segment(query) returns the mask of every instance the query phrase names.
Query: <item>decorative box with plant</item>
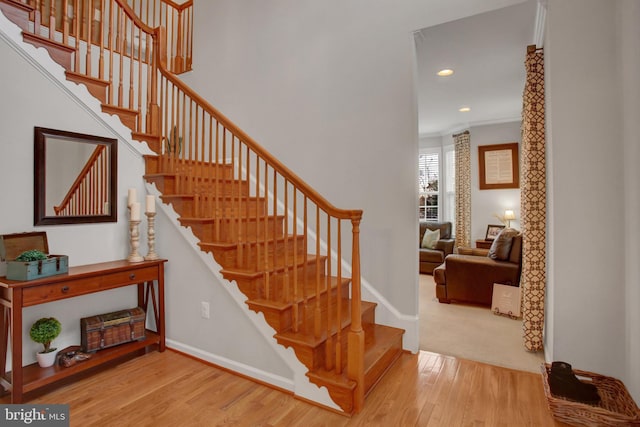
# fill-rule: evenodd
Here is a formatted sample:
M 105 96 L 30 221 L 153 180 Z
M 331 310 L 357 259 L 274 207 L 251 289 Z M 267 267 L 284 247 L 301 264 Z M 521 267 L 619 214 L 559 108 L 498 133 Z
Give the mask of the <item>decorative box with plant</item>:
M 30 330 L 30 337 L 34 342 L 42 344 L 45 350 L 37 353 L 36 357 L 40 366 L 45 367 L 51 366 L 55 362 L 56 348 L 51 348 L 51 343 L 61 333 L 61 323 L 55 318 L 52 317 L 48 318 L 42 318 L 36 321 L 32 326 Z
M 25 262 L 29 262 L 42 260 L 46 260 L 48 257 L 43 251 L 32 249 L 34 250 L 28 250 L 21 253 L 16 259 L 16 261 Z

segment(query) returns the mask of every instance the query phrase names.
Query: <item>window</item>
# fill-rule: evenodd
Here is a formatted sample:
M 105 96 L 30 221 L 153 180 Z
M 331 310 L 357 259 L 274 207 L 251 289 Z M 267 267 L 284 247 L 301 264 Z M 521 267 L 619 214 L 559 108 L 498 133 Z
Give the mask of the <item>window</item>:
M 448 221 L 452 223 L 452 235 L 455 235 L 455 150 L 453 144 L 442 148 L 431 148 L 421 150 L 419 154 L 419 219 L 425 221 Z
M 452 224 L 452 235 L 455 235 L 456 214 L 455 207 L 455 150 L 454 146 L 444 147 L 444 184 L 443 182 L 444 190 L 444 199 L 443 214 L 442 216 L 444 221 L 450 221 Z
M 440 150 L 430 150 L 419 154 L 419 220 L 425 220 L 438 221 L 440 217 L 439 196 L 440 158 Z

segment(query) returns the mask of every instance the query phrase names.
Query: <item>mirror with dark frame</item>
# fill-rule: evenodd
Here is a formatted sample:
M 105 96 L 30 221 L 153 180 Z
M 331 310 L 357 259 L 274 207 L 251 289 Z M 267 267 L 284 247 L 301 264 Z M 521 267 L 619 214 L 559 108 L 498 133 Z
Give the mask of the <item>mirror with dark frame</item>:
M 34 127 L 34 225 L 70 224 L 83 223 L 117 222 L 117 139 L 89 135 L 59 130 Z

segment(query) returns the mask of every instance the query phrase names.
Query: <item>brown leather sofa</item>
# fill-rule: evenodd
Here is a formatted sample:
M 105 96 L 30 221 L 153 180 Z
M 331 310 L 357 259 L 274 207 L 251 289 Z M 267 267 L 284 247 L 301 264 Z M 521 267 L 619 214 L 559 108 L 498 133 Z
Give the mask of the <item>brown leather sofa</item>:
M 419 273 L 424 274 L 432 274 L 433 270 L 444 262 L 446 256 L 453 253 L 455 239 L 451 238 L 452 222 L 442 222 L 420 221 L 420 228 L 418 245 L 419 251 Z M 425 232 L 427 228 L 431 230 L 440 229 L 440 237 L 434 249 L 422 248 L 421 245 Z
M 434 280 L 436 284 L 436 296 L 441 303 L 449 303 L 453 300 L 490 306 L 492 302 L 493 284 L 498 283 L 519 286 L 521 268 L 522 246 L 522 234 L 512 237 L 510 250 L 506 259 L 502 260 L 493 259 L 488 256 L 489 250 L 481 249 L 459 248 L 458 253 L 447 256 L 444 263 L 433 271 Z

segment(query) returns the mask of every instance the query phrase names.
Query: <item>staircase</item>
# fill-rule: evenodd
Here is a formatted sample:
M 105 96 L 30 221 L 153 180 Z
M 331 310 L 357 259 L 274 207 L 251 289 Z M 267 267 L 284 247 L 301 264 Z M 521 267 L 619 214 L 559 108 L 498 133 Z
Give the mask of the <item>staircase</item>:
M 332 399 L 347 414 L 359 412 L 364 404 L 364 398 L 401 353 L 403 331 L 375 323 L 375 303 L 361 301 L 360 278 L 359 227 L 362 211 L 337 209 L 259 145 L 217 110 L 176 78 L 176 74 L 191 68 L 191 25 L 193 21 L 193 7 L 190 1 L 178 6 L 169 1 L 103 0 L 60 0 L 54 1 L 0 0 L 0 10 L 22 29 L 25 41 L 48 48 L 52 58 L 65 67 L 68 79 L 85 84 L 92 95 L 99 99 L 105 112 L 118 115 L 132 131 L 134 139 L 147 142 L 156 154 L 145 156 L 145 181 L 157 185 L 163 203 L 172 205 L 182 225 L 192 229 L 202 251 L 210 253 L 220 266 L 223 278 L 235 282 L 247 298 L 248 308 L 264 315 L 264 319 L 275 331 L 274 337 L 280 345 L 293 349 L 297 357 L 307 368 L 308 381 L 327 388 Z M 154 20 L 164 15 L 176 17 L 169 20 Z M 66 17 L 60 17 L 60 10 L 67 11 Z

